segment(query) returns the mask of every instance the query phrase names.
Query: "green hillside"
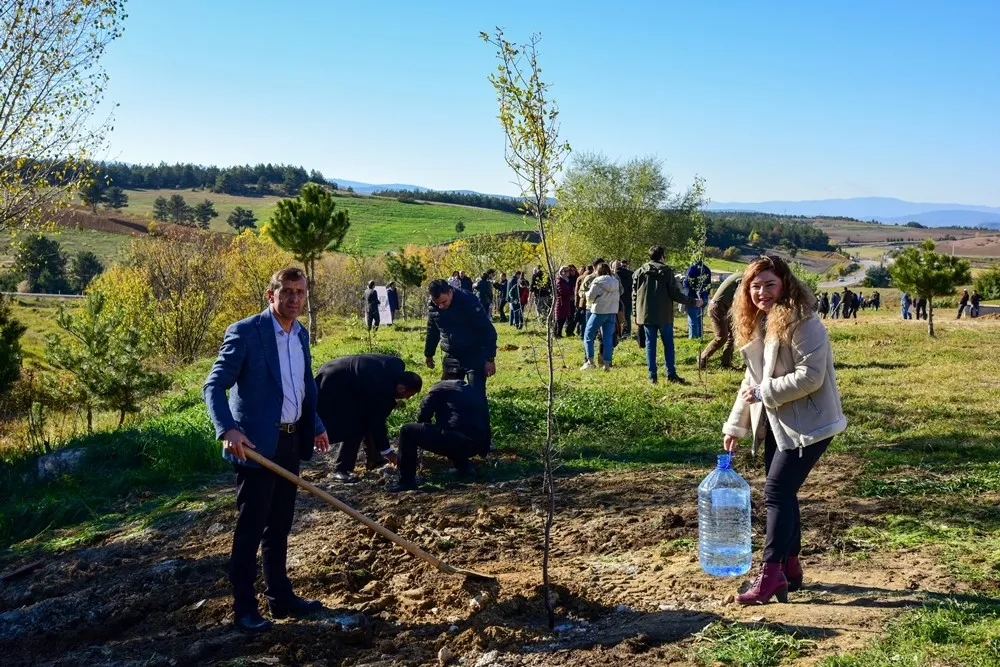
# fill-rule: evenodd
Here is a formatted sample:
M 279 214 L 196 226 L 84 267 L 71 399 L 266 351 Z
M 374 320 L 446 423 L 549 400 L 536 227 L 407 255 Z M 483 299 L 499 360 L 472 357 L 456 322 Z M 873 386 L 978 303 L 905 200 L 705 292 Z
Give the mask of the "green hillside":
M 531 228 L 531 224 L 519 216 L 492 210 L 442 204 L 405 204 L 394 200 L 360 196 L 340 195 L 337 200 L 338 211 L 342 206 L 350 212 L 351 226 L 343 247 L 348 248 L 358 244 L 362 251 L 372 253 L 395 249 L 408 244 L 427 245 L 445 242 L 456 238 L 455 226 L 460 220 L 465 226 L 464 235 L 502 232 Z M 121 211 L 136 217 L 151 219 L 154 199 L 161 196 L 168 198 L 180 193 L 191 206 L 209 198 L 220 215 L 211 222 L 211 229 L 217 231 L 232 231 L 225 220 L 237 205 L 253 210 L 260 225 L 267 221 L 273 212 L 280 197 L 248 197 L 217 194 L 205 191 L 161 190 L 128 190 L 129 206 Z

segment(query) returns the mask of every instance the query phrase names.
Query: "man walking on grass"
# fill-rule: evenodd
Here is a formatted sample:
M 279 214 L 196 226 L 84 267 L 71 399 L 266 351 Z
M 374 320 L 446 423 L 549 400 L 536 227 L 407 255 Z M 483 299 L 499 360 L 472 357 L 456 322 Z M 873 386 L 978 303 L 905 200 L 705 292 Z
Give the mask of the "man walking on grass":
M 710 302 L 708 309 L 708 313 L 713 326 L 714 337 L 702 354 L 699 360 L 699 369 L 703 370 L 707 368 L 707 360 L 722 346 L 721 367 L 725 369 L 733 369 L 732 362 L 734 347 L 734 339 L 730 315 L 736 293 L 742 281 L 742 271 L 731 275 L 720 284 Z

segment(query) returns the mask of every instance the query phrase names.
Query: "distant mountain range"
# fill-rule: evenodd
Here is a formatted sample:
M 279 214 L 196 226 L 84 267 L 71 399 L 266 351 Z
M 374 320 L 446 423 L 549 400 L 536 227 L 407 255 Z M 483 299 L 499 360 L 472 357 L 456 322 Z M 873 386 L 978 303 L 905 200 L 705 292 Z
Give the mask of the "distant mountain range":
M 943 203 L 915 203 L 892 198 L 866 197 L 862 198 L 795 201 L 737 202 L 713 202 L 706 208 L 716 211 L 752 211 L 785 215 L 848 217 L 863 220 L 875 220 L 890 224 L 902 224 L 913 221 L 929 227 L 940 227 L 952 225 L 969 226 L 984 226 L 1000 229 L 1000 207 L 996 207 Z

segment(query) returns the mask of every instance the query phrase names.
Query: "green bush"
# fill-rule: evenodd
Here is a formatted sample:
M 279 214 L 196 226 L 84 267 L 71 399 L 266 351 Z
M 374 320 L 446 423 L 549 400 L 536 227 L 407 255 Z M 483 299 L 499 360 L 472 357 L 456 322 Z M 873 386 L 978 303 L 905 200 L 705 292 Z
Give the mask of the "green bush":
M 979 292 L 982 297 L 987 300 L 1000 299 L 1000 264 L 995 264 L 975 278 L 974 285 L 974 289 Z

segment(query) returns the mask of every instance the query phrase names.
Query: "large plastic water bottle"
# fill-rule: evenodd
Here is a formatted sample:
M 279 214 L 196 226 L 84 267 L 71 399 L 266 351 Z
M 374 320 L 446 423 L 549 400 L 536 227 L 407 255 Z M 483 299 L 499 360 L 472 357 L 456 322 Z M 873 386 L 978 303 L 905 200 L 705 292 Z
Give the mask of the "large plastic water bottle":
M 731 468 L 731 454 L 718 455 L 718 466 L 700 484 L 698 490 L 699 550 L 701 568 L 710 575 L 728 577 L 746 574 L 751 569 L 751 505 L 750 488 L 746 481 Z

